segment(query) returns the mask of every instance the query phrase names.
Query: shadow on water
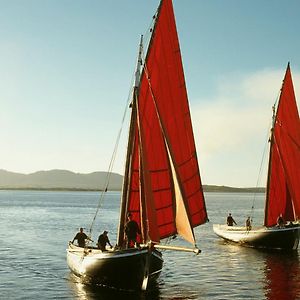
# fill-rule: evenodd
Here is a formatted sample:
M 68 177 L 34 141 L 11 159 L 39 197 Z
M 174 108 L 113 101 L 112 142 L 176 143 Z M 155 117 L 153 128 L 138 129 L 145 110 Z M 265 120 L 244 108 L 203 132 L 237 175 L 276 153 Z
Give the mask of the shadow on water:
M 266 255 L 264 272 L 265 276 L 265 284 L 264 286 L 266 299 L 270 300 L 273 299 L 290 300 L 299 299 L 300 295 L 300 288 L 299 284 L 300 280 L 299 257 L 297 251 L 292 253 L 269 253 Z
M 98 285 L 92 284 L 83 283 L 80 279 L 72 274 L 70 274 L 69 281 L 70 288 L 72 289 L 74 294 L 77 299 L 84 300 L 109 300 L 113 299 L 132 300 L 155 300 L 161 299 L 160 296 L 159 284 L 153 285 L 150 289 L 145 292 L 119 290 L 111 288 Z
M 75 298 L 82 300 L 109 300 L 113 299 L 132 300 L 156 300 L 163 299 L 172 300 L 199 299 L 198 296 L 193 295 L 189 295 L 189 291 L 181 291 L 181 293 L 176 292 L 173 296 L 171 290 L 169 296 L 163 295 L 162 296 L 161 289 L 164 289 L 164 283 L 162 280 L 158 280 L 158 282 L 150 287 L 147 291 L 131 291 L 119 290 L 111 288 L 98 285 L 93 285 L 81 282 L 81 279 L 70 273 L 68 280 L 69 282 L 69 286 L 72 291 Z M 176 289 L 176 287 L 173 288 Z

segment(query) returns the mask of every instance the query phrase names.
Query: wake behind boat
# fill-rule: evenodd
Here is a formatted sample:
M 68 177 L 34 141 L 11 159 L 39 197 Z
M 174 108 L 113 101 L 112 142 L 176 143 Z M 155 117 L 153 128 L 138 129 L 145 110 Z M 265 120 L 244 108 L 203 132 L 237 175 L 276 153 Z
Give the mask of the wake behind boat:
M 252 247 L 270 249 L 293 250 L 298 249 L 300 228 L 299 226 L 300 208 L 300 128 L 299 117 L 289 63 L 286 72 L 282 86 L 276 113 L 274 107 L 273 122 L 271 131 L 268 176 L 267 183 L 264 226 L 257 228 L 251 228 L 222 225 L 214 225 L 213 229 L 216 234 L 226 240 Z M 281 221 L 277 224 L 280 217 Z
M 193 228 L 208 221 L 201 181 L 184 76 L 173 8 L 171 0 L 162 0 L 155 16 L 147 53 L 143 57 L 143 40 L 141 40 L 131 103 L 131 116 L 124 178 L 121 201 L 120 217 L 117 242 L 117 246 L 104 252 L 94 247 L 78 247 L 70 243 L 67 252 L 67 260 L 69 267 L 73 273 L 90 281 L 116 288 L 140 290 L 145 290 L 151 281 L 155 280 L 161 271 L 163 263 L 162 255 L 158 249 L 164 249 L 184 251 L 199 253 L 196 243 Z M 140 229 L 139 244 L 135 247 L 128 247 L 128 235 L 126 229 L 126 219 L 128 215 L 132 216 Z M 163 240 L 179 235 L 189 243 L 189 247 L 180 247 L 168 245 Z

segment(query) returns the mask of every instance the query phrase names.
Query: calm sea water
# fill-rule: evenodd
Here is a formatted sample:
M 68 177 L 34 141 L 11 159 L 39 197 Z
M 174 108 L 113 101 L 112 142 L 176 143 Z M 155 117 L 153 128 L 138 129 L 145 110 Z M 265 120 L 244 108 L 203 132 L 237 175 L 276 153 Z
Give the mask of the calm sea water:
M 66 263 L 66 250 L 67 242 L 72 239 L 80 226 L 89 228 L 98 203 L 99 193 L 93 192 L 56 192 L 22 191 L 0 191 L 0 226 L 1 230 L 0 257 L 0 299 L 80 299 L 84 300 L 105 299 L 214 299 L 300 299 L 300 270 L 298 251 L 294 254 L 267 253 L 252 249 L 226 244 L 217 238 L 212 231 L 212 223 L 224 223 L 227 213 L 231 212 L 238 223 L 243 224 L 250 211 L 253 201 L 253 194 L 206 193 L 206 200 L 210 222 L 196 229 L 196 237 L 202 253 L 198 256 L 187 253 L 165 251 L 164 256 L 164 268 L 156 287 L 146 293 L 123 293 L 97 287 L 83 285 L 78 279 L 70 273 Z M 98 233 L 108 228 L 111 242 L 115 243 L 119 208 L 119 193 L 107 193 L 107 197 L 101 209 L 94 228 L 93 238 L 97 239 Z M 261 224 L 263 217 L 263 194 L 255 199 L 254 223 Z

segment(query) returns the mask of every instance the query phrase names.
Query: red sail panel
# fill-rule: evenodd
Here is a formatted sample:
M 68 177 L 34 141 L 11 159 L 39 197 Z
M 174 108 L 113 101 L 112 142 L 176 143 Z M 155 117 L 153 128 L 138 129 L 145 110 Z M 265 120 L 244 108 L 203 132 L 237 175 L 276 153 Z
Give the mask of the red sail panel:
M 277 218 L 281 213 L 286 221 L 293 221 L 298 219 L 300 215 L 300 129 L 300 122 L 290 69 L 288 65 L 283 84 L 277 110 L 273 131 L 272 144 L 270 157 L 269 172 L 265 222 L 265 226 L 272 226 L 276 224 Z
M 143 158 L 147 163 L 148 172 L 147 181 L 150 186 L 152 194 L 152 200 L 155 206 L 157 226 L 160 238 L 165 238 L 177 233 L 175 222 L 176 208 L 174 201 L 174 184 L 166 144 L 167 142 L 182 193 L 189 218 L 192 228 L 207 221 L 207 216 L 199 170 L 188 102 L 182 63 L 172 4 L 172 0 L 162 0 L 159 12 L 145 62 L 145 68 L 142 74 L 139 92 L 138 106 L 139 132 L 143 141 Z M 128 205 L 130 209 L 136 201 L 134 197 L 130 195 Z M 136 159 L 133 167 L 133 174 L 137 173 L 138 168 Z M 136 189 L 132 181 L 130 190 Z M 139 151 L 137 146 L 134 151 Z M 134 157 L 139 156 L 135 152 Z
M 135 128 L 134 135 L 135 133 L 134 143 L 131 160 L 130 177 L 130 186 L 128 190 L 129 194 L 126 208 L 125 213 L 131 213 L 134 219 L 139 225 L 141 230 L 141 234 L 139 242 L 146 242 L 150 236 L 152 241 L 159 242 L 160 238 L 158 231 L 156 220 L 156 215 L 153 215 L 155 208 L 153 203 L 151 187 L 149 187 L 150 179 L 147 170 L 147 162 L 142 150 L 143 138 L 138 123 L 135 124 Z M 144 216 L 143 208 L 148 215 L 149 216 Z M 146 169 L 146 172 L 143 170 Z M 151 222 L 148 220 L 151 219 Z M 144 203 L 142 206 L 142 202 Z

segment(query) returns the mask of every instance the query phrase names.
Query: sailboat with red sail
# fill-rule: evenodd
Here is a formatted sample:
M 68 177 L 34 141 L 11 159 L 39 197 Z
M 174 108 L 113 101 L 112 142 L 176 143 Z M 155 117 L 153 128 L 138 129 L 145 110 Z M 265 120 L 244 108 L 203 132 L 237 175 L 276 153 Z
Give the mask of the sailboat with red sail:
M 222 225 L 214 225 L 213 228 L 215 233 L 226 240 L 231 241 L 247 246 L 259 248 L 275 249 L 294 250 L 298 248 L 299 241 L 300 193 L 300 122 L 291 73 L 290 65 L 288 64 L 283 82 L 276 112 L 274 106 L 274 112 L 272 126 L 271 130 L 269 160 L 266 193 L 264 226 L 259 228 L 250 228 Z M 280 216 L 282 224 L 277 224 Z
M 124 179 L 121 199 L 117 243 L 116 247 L 103 252 L 93 246 L 81 248 L 70 242 L 67 251 L 67 260 L 70 270 L 77 275 L 107 286 L 124 289 L 145 290 L 161 271 L 163 263 L 161 249 L 188 251 L 196 253 L 200 252 L 196 244 L 193 228 L 204 223 L 208 220 L 197 157 L 181 56 L 172 2 L 171 0 L 162 0 L 154 17 L 154 23 L 146 54 L 143 58 L 143 43 L 142 38 L 140 44 L 131 103 L 131 116 Z M 140 244 L 136 247 L 127 248 L 125 230 L 127 214 L 131 214 L 140 227 Z M 177 246 L 165 243 L 166 239 L 178 235 L 188 242 L 190 246 Z

